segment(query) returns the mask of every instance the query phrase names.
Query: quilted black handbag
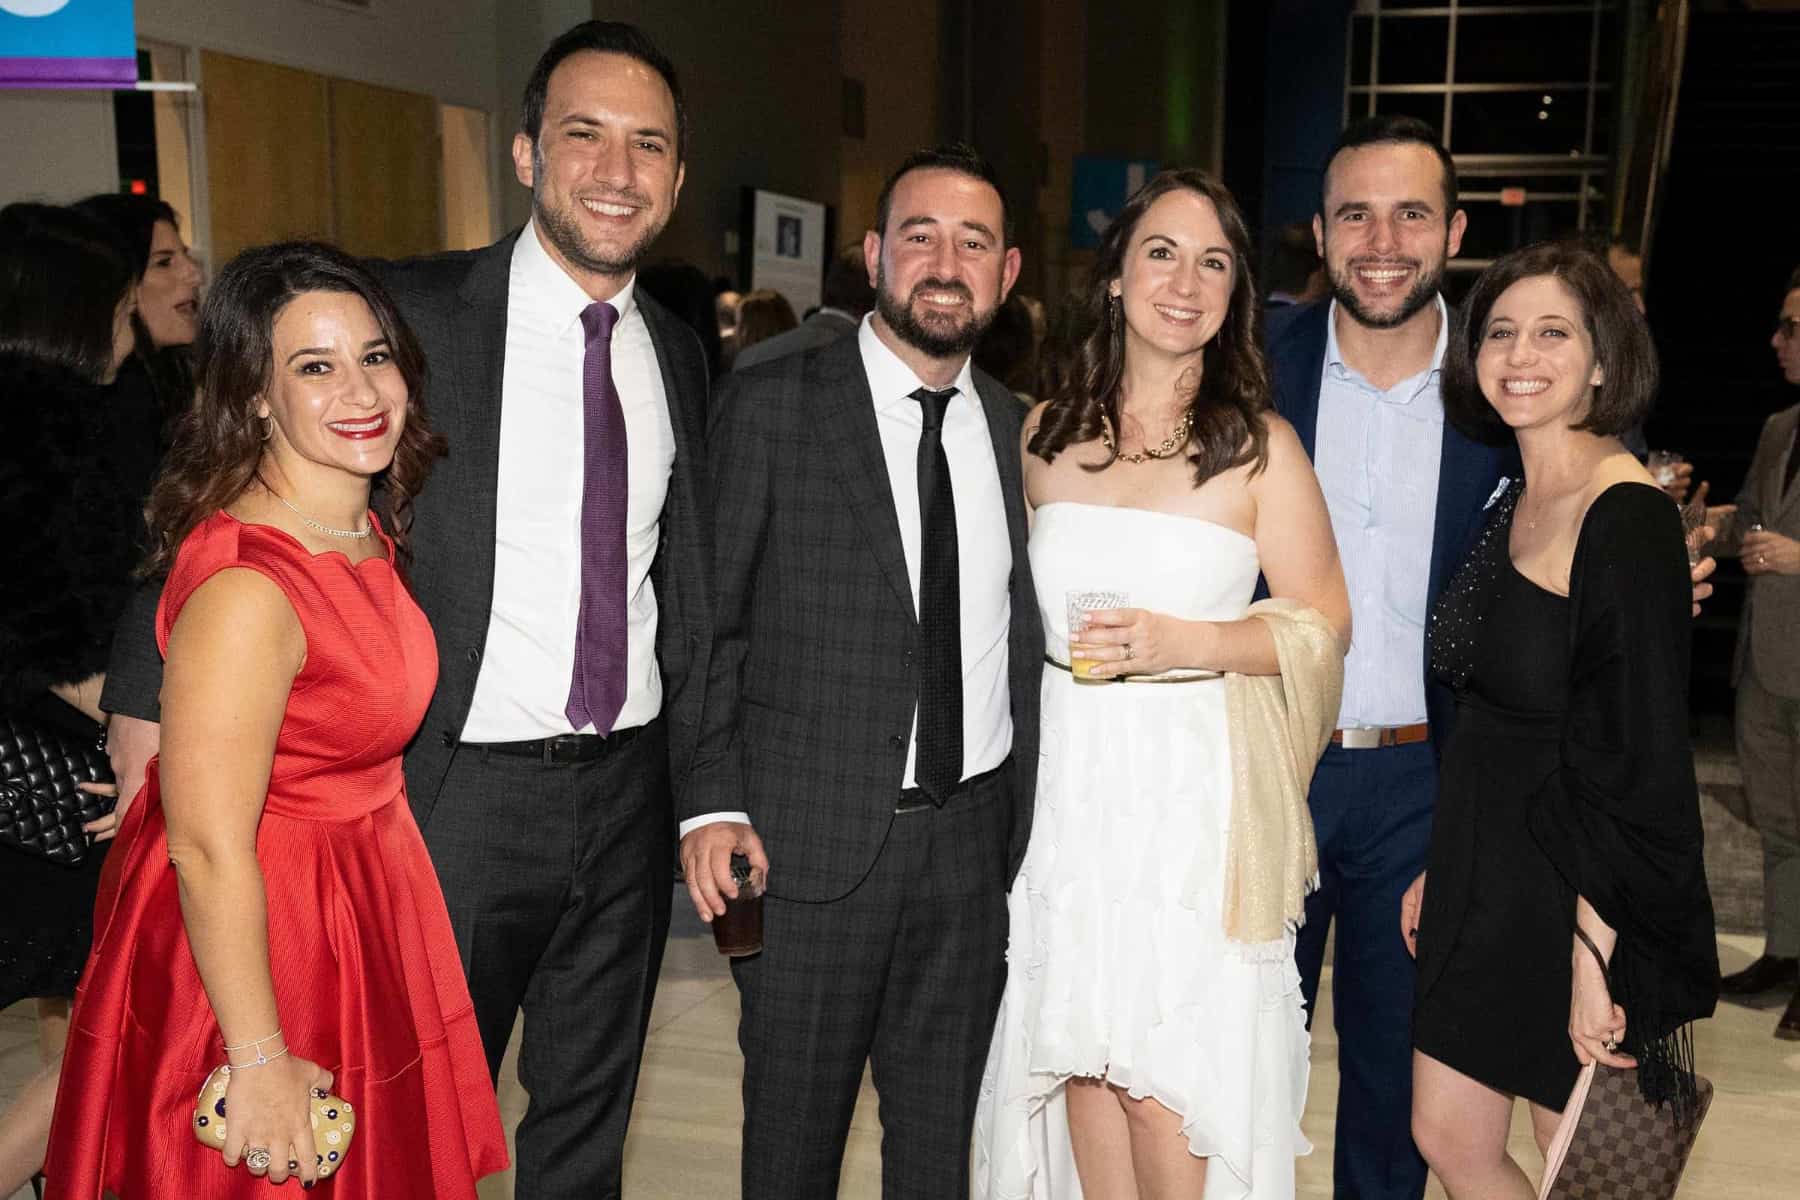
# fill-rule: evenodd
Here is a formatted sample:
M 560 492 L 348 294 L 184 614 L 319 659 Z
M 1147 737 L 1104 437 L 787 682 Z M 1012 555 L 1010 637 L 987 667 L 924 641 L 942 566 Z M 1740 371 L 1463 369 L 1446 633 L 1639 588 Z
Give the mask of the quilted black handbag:
M 1702 1121 L 1715 1093 L 1711 1081 L 1697 1076 L 1697 1094 L 1689 1120 L 1678 1120 L 1673 1103 L 1653 1106 L 1641 1096 L 1636 1069 L 1618 1069 L 1591 1062 L 1581 1070 L 1546 1156 L 1546 1168 L 1539 1194 L 1540 1200 L 1670 1200 L 1674 1197 Z M 1607 964 L 1595 946 L 1577 930 L 1607 974 Z
M 20 714 L 0 714 L 0 843 L 71 867 L 81 862 L 90 846 L 89 836 L 82 827 L 114 810 L 116 799 L 78 790 L 77 783 L 114 781 L 104 746 L 104 731 L 95 725 L 95 733 L 85 739 L 50 723 Z

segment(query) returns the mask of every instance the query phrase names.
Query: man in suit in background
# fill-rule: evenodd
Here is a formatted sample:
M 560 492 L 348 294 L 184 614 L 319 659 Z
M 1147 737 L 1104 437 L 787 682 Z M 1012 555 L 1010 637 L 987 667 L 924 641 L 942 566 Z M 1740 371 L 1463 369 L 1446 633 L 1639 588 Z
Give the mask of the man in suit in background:
M 821 306 L 795 328 L 744 348 L 733 361 L 733 371 L 741 371 L 777 358 L 823 346 L 856 332 L 863 318 L 874 306 L 874 293 L 864 264 L 862 245 L 854 244 L 844 247 L 828 266 L 823 284 Z
M 1757 523 L 1763 528 L 1742 537 L 1741 560 L 1749 581 L 1732 671 L 1737 690 L 1736 731 L 1750 818 L 1763 839 L 1766 942 L 1763 955 L 1746 968 L 1722 979 L 1725 994 L 1744 996 L 1800 986 L 1800 539 L 1800 444 L 1800 404 L 1777 411 L 1765 423 L 1736 505 L 1739 529 Z M 1772 341 L 1786 383 L 1800 386 L 1800 269 L 1790 277 Z M 1800 1041 L 1800 990 L 1795 992 L 1777 1026 L 1776 1037 Z
M 1466 219 L 1457 206 L 1455 168 L 1430 127 L 1409 118 L 1374 117 L 1347 128 L 1328 162 L 1314 230 L 1331 285 L 1331 300 L 1291 308 L 1271 319 L 1268 341 L 1277 410 L 1293 424 L 1320 475 L 1351 597 L 1354 630 L 1338 726 L 1315 773 L 1309 799 L 1319 846 L 1322 886 L 1310 896 L 1296 951 L 1309 1013 L 1315 1011 L 1327 933 L 1338 920 L 1332 991 L 1340 1070 L 1334 1169 L 1336 1197 L 1403 1199 L 1423 1195 L 1427 1170 L 1410 1137 L 1414 966 L 1399 926 L 1402 896 L 1425 868 L 1436 791 L 1437 747 L 1448 728 L 1453 697 L 1429 678 L 1425 641 L 1426 616 L 1482 525 L 1482 510 L 1505 473 L 1517 478 L 1516 449 L 1498 450 L 1471 441 L 1445 421 L 1438 383 L 1450 316 L 1439 293 L 1446 262 L 1458 249 Z
M 745 1059 L 742 1187 L 746 1200 L 826 1200 L 833 1197 L 865 1061 L 881 1098 L 884 1197 L 932 1200 L 968 1195 L 970 1139 L 977 1092 L 1005 975 L 1006 889 L 1024 853 L 1035 783 L 1042 636 L 1027 558 L 1019 444 L 1022 409 L 1005 389 L 969 367 L 970 350 L 1018 275 L 1019 251 L 1009 245 L 1005 205 L 991 169 L 965 147 L 915 153 L 887 182 L 862 250 L 878 306 L 855 336 L 730 377 L 721 389 L 709 442 L 715 493 L 718 605 L 706 723 L 731 729 L 734 763 L 682 797 L 682 860 L 696 909 L 709 921 L 735 893 L 727 861 L 737 851 L 768 881 L 762 954 L 732 961 L 742 1003 L 739 1038 Z
M 386 265 L 381 274 L 428 354 L 431 416 L 451 448 L 416 505 L 410 582 L 438 637 L 439 685 L 405 765 L 409 796 L 443 886 L 488 1058 L 496 1076 L 520 1007 L 525 1015 L 519 1075 L 532 1101 L 517 1131 L 516 1194 L 523 1198 L 620 1195 L 623 1144 L 669 918 L 672 797 L 714 758 L 698 739 L 710 647 L 710 512 L 701 457 L 708 380 L 695 335 L 635 286 L 635 267 L 671 216 L 683 179 L 687 121 L 674 68 L 631 26 L 599 21 L 580 24 L 551 43 L 532 73 L 513 150 L 518 179 L 533 190 L 533 216 L 525 229 L 486 249 Z M 114 711 L 154 717 L 160 669 L 147 628 L 122 632 L 113 667 Z

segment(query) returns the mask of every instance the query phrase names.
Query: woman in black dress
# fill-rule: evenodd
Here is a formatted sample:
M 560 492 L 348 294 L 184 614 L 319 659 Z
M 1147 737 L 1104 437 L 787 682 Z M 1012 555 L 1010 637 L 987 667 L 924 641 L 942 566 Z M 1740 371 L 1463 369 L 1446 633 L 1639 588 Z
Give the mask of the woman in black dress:
M 136 272 L 104 227 L 68 209 L 17 203 L 0 210 L 0 447 L 0 520 L 10 532 L 5 571 L 0 578 L 0 711 L 78 738 L 98 738 L 102 716 L 97 703 L 114 626 L 127 596 L 136 549 L 138 502 L 110 451 L 111 383 L 133 347 Z M 0 848 L 0 1008 L 35 997 L 44 1070 L 32 1079 L 0 1121 L 0 1196 L 10 1196 L 42 1164 L 72 994 L 89 950 L 102 846 L 96 845 L 77 867 L 62 866 L 9 848 Z M 109 815 L 87 829 L 96 840 L 110 837 L 117 817 Z
M 1445 754 L 1428 870 L 1408 893 L 1401 924 L 1418 953 L 1413 1128 L 1420 1149 L 1452 1197 L 1533 1197 L 1536 1191 L 1505 1149 L 1514 1098 L 1527 1099 L 1540 1146 L 1550 1139 L 1582 1063 L 1638 1068 L 1646 1098 L 1691 1104 L 1694 1082 L 1688 1023 L 1713 1011 L 1718 969 L 1687 718 L 1690 585 L 1680 512 L 1616 437 L 1642 419 L 1656 387 L 1655 350 L 1628 293 L 1599 258 L 1574 245 L 1538 245 L 1502 257 L 1481 276 L 1460 313 L 1444 366 L 1447 415 L 1517 436 L 1525 473 L 1495 495 L 1487 529 L 1434 612 L 1430 634 L 1434 669 L 1458 690 L 1458 717 Z M 1583 934 L 1610 959 L 1613 995 Z

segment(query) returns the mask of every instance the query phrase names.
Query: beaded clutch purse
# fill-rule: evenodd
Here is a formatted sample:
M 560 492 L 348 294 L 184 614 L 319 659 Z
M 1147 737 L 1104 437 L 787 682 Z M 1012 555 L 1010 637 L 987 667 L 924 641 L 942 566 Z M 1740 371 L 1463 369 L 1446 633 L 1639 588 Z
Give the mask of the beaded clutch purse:
M 314 1088 L 311 1095 L 311 1116 L 319 1179 L 328 1178 L 336 1172 L 349 1148 L 356 1126 L 356 1116 L 353 1107 L 339 1096 Z M 231 1070 L 228 1065 L 221 1065 L 210 1074 L 200 1090 L 192 1118 L 193 1133 L 200 1144 L 222 1152 L 226 1136 L 226 1109 L 225 1094 Z

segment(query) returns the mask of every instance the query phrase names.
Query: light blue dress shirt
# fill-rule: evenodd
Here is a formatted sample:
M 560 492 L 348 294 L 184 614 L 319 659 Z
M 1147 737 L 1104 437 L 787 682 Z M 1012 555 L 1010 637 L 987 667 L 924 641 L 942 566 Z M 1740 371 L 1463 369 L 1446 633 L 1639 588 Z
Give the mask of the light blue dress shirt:
M 1424 722 L 1427 716 L 1424 679 L 1425 627 L 1444 421 L 1439 382 L 1450 317 L 1442 297 L 1437 300 L 1440 328 L 1431 368 L 1384 391 L 1376 388 L 1343 361 L 1336 334 L 1337 302 L 1328 313 L 1328 339 L 1319 397 L 1314 464 L 1323 489 L 1349 590 L 1354 640 L 1347 657 L 1338 727 L 1390 727 Z

